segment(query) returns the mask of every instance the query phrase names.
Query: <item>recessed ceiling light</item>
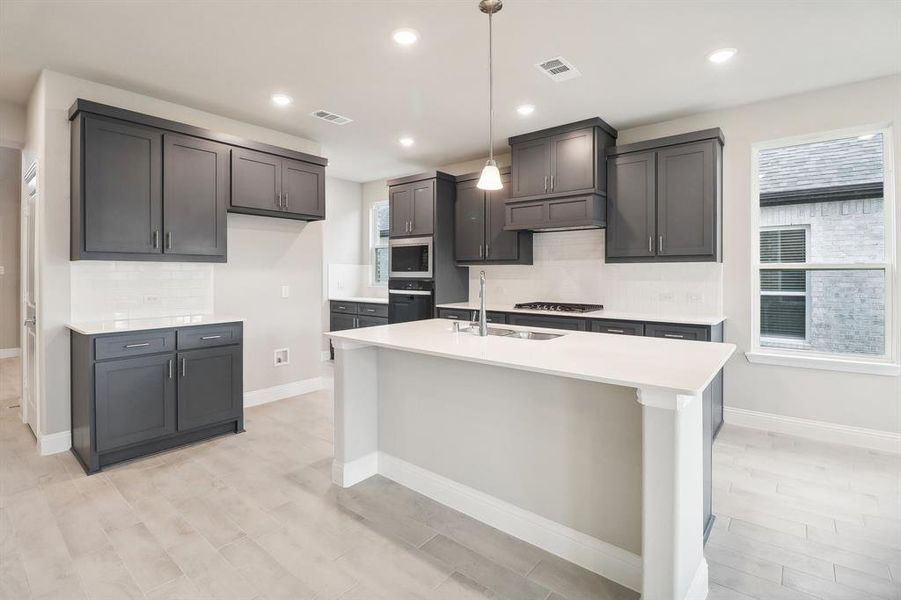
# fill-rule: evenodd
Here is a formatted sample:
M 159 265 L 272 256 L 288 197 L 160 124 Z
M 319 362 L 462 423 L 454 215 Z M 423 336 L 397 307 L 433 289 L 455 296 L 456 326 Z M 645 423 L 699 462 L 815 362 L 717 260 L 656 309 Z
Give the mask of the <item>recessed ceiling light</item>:
M 289 105 L 294 101 L 291 97 L 286 94 L 280 93 L 272 94 L 271 99 L 272 103 L 280 107 L 284 107 Z
M 733 48 L 721 48 L 709 54 L 707 58 L 711 62 L 715 64 L 721 64 L 726 62 L 733 58 L 737 52 L 737 49 Z
M 398 140 L 401 145 L 405 147 L 409 147 L 413 145 L 415 140 L 411 137 L 402 137 Z
M 392 36 L 396 43 L 403 46 L 408 46 L 417 42 L 419 38 L 418 32 L 412 29 L 406 28 L 395 30 Z
M 528 104 L 523 104 L 516 108 L 518 113 L 522 116 L 527 116 L 533 113 L 535 109 L 534 105 Z

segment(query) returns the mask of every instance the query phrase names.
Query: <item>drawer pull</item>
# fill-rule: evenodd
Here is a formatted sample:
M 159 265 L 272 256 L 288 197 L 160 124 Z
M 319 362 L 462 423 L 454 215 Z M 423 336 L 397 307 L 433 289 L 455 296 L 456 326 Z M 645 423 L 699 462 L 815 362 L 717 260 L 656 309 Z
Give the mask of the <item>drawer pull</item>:
M 337 308 L 339 310 L 347 310 L 347 308 L 348 307 L 339 305 Z
M 621 329 L 607 328 L 607 332 L 610 333 L 614 333 L 621 334 L 625 333 L 623 329 Z
M 367 311 L 365 312 L 374 313 L 375 311 L 375 309 L 369 308 L 367 308 L 363 310 Z
M 127 349 L 146 347 L 150 346 L 150 342 L 144 342 L 146 343 L 128 344 L 123 347 Z
M 680 334 L 674 334 L 666 333 L 665 332 L 664 337 L 669 338 L 680 339 L 684 339 L 684 335 Z
M 219 339 L 223 336 L 219 335 L 210 335 L 208 336 L 203 336 L 202 335 L 201 340 L 208 340 Z

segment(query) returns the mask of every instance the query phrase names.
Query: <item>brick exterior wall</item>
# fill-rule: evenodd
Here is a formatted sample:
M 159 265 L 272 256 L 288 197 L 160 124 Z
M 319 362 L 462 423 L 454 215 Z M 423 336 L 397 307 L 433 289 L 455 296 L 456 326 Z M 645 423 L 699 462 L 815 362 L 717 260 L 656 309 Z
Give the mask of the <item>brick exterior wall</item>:
M 807 341 L 791 341 L 763 344 L 825 352 L 852 354 L 882 355 L 885 350 L 885 284 L 883 271 L 811 271 L 808 276 Z M 883 198 L 861 200 L 812 203 L 762 207 L 760 213 L 760 228 L 794 226 L 808 228 L 807 247 L 807 262 L 883 262 L 885 258 Z

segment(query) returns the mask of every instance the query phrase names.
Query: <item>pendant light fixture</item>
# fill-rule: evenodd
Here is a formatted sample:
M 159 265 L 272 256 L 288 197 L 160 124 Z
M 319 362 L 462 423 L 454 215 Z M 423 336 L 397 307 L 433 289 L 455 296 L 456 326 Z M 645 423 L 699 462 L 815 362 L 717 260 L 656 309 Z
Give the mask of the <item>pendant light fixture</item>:
M 492 42 L 492 16 L 501 10 L 503 5 L 502 0 L 480 0 L 479 9 L 488 16 L 489 24 L 489 158 L 484 166 L 477 184 L 478 189 L 489 190 L 499 190 L 503 188 L 499 170 L 493 156 L 493 65 Z

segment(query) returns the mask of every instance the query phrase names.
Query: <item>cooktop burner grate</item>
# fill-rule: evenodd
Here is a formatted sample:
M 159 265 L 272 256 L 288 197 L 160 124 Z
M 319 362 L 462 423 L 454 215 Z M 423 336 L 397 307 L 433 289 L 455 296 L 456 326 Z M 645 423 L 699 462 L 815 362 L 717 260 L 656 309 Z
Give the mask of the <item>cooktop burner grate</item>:
M 581 313 L 597 311 L 604 309 L 603 305 L 597 304 L 564 303 L 552 302 L 529 302 L 515 304 L 515 308 L 520 309 L 549 311 L 560 312 L 574 312 Z

